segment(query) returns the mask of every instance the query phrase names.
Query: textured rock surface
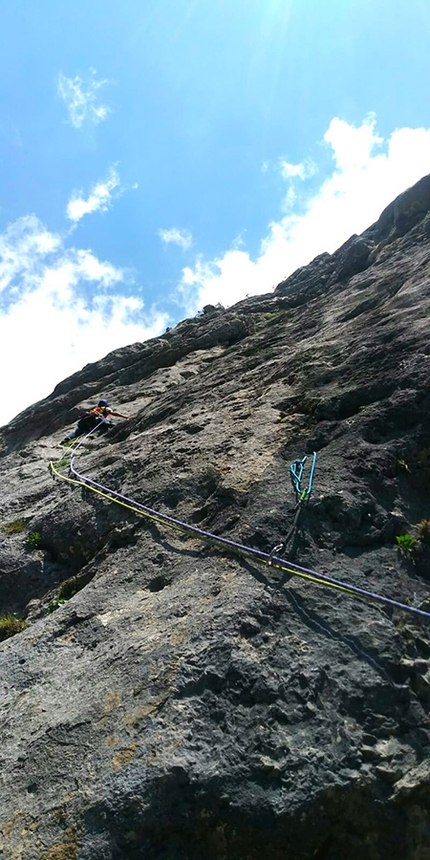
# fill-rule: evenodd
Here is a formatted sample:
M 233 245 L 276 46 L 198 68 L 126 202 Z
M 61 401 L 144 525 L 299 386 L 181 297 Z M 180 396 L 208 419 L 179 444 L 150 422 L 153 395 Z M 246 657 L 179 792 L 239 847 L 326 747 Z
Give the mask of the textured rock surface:
M 302 564 L 418 606 L 430 607 L 430 561 L 427 543 L 411 558 L 398 553 L 395 538 L 430 516 L 430 278 L 430 178 L 426 177 L 386 209 L 377 223 L 331 255 L 323 255 L 279 285 L 274 294 L 247 299 L 228 310 L 212 307 L 157 339 L 118 350 L 61 383 L 49 398 L 31 407 L 0 431 L 0 610 L 26 616 L 28 628 L 0 644 L 1 722 L 0 857 L 5 860 L 274 860 L 401 860 L 430 860 L 430 624 L 252 565 L 150 522 L 85 490 L 52 480 L 47 463 L 60 455 L 59 442 L 81 411 L 103 394 L 130 417 L 104 438 L 87 445 L 78 459 L 81 470 L 119 491 L 200 527 L 268 551 L 290 530 L 295 503 L 288 472 L 291 460 L 315 450 L 319 453 L 314 491 L 286 553 Z M 50 614 L 61 587 L 78 592 Z M 27 538 L 40 535 L 32 549 Z

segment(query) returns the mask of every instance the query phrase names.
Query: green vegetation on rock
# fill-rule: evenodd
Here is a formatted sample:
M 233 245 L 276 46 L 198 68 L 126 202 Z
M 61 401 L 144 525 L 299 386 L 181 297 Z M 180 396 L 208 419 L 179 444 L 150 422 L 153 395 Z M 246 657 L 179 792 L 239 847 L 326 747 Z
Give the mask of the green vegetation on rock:
M 41 548 L 42 542 L 42 538 L 38 530 L 30 533 L 26 539 L 26 546 L 28 550 L 33 550 Z
M 11 613 L 5 613 L 0 616 L 0 641 L 3 641 L 11 637 L 25 629 L 27 625 L 25 621 L 17 617 Z
M 271 312 L 263 313 L 263 318 L 268 321 L 269 320 L 282 316 L 286 314 L 286 309 L 282 309 L 274 312 Z
M 91 577 L 88 574 L 84 576 L 73 576 L 66 580 L 61 584 L 55 597 L 50 602 L 48 606 L 49 612 L 52 613 L 82 589 L 90 581 Z
M 418 541 L 414 538 L 408 533 L 402 535 L 396 536 L 396 541 L 399 548 L 401 552 L 406 553 L 413 553 L 417 547 Z
M 15 520 L 4 524 L 1 528 L 2 533 L 6 535 L 11 535 L 21 533 L 25 530 L 26 526 L 24 520 L 20 519 Z

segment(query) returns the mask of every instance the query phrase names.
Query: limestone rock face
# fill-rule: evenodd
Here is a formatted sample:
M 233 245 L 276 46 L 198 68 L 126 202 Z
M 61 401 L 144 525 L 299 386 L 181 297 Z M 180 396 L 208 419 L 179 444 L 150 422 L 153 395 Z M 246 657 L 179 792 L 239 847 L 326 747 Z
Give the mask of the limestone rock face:
M 0 860 L 364 860 L 428 860 L 430 853 L 430 622 L 228 554 L 111 502 L 83 487 L 52 479 L 48 465 L 63 454 L 59 444 L 79 415 L 102 396 L 128 417 L 106 435 L 86 444 L 77 455 L 78 470 L 116 491 L 197 527 L 267 552 L 288 536 L 297 510 L 288 465 L 298 457 L 318 452 L 313 491 L 282 554 L 299 564 L 430 611 L 430 445 L 430 176 L 388 206 L 377 223 L 331 255 L 324 254 L 280 284 L 273 294 L 246 299 L 228 310 L 212 306 L 157 339 L 118 350 L 59 384 L 50 397 L 29 408 L 0 431 L 0 611 L 26 618 L 27 628 L 0 643 Z M 408 534 L 418 541 L 401 553 L 395 537 Z

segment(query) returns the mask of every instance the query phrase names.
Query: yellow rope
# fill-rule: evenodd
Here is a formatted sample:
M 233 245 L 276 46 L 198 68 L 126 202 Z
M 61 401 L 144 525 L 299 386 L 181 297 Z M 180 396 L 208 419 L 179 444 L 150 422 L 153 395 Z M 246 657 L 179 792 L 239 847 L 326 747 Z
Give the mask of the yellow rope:
M 59 472 L 57 467 L 63 465 L 64 456 L 56 463 L 51 461 L 49 465 L 51 470 L 58 478 L 72 484 L 84 487 L 89 490 L 107 500 L 117 504 L 140 515 L 152 520 L 162 525 L 167 526 L 185 534 L 189 533 L 187 529 L 186 525 L 182 526 L 169 522 L 160 517 L 141 510 L 98 489 L 85 482 L 63 475 Z M 306 573 L 279 564 L 271 561 L 269 566 L 278 570 L 298 576 L 312 582 L 325 586 L 329 586 L 343 592 L 349 593 L 356 597 L 356 594 L 345 587 L 323 580 Z M 248 556 L 261 564 L 268 565 L 270 561 L 254 556 L 251 547 L 249 552 L 244 551 L 227 546 L 223 543 L 219 542 L 222 547 L 242 557 Z M 218 541 L 216 534 L 211 538 L 205 537 L 201 535 L 196 536 L 199 540 L 211 544 L 216 544 Z

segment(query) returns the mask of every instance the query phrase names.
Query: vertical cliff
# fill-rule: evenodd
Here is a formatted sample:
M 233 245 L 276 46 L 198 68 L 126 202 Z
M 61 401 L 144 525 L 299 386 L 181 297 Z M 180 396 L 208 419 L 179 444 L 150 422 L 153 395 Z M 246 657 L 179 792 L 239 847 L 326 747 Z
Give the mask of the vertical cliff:
M 50 397 L 29 408 L 0 431 L 0 612 L 26 621 L 26 627 L 0 644 L 1 724 L 0 857 L 13 860 L 281 860 L 428 860 L 430 829 L 430 620 L 357 598 L 227 552 L 114 503 L 84 487 L 52 479 L 48 465 L 62 456 L 60 442 L 83 411 L 103 396 L 128 417 L 103 437 L 87 443 L 76 455 L 79 471 L 113 490 L 182 521 L 268 553 L 289 536 L 282 553 L 297 564 L 430 612 L 430 176 L 388 206 L 377 223 L 331 255 L 322 255 L 266 295 L 244 300 L 230 310 L 211 306 L 159 338 L 116 351 L 59 384 Z M 291 533 L 297 510 L 289 470 L 292 461 L 317 452 L 314 486 Z

